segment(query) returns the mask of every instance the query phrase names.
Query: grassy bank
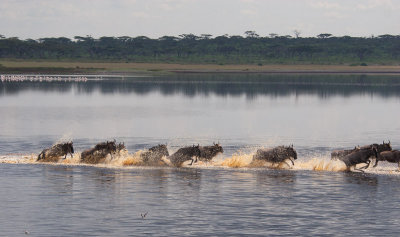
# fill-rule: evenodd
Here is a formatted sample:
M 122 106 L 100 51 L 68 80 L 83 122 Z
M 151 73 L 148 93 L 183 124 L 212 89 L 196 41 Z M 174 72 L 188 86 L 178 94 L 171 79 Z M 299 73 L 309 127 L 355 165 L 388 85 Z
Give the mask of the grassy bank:
M 0 60 L 0 73 L 125 73 L 132 73 L 136 72 L 147 73 L 167 73 L 171 72 L 180 73 L 188 72 L 199 73 L 217 73 L 221 72 L 234 73 L 366 73 L 385 74 L 389 73 L 396 74 L 400 74 L 400 66 L 373 65 L 365 66 L 337 65 L 319 65 L 313 64 L 301 65 L 297 64 L 293 65 L 280 65 L 276 64 L 264 65 L 247 65 L 243 64 L 237 65 L 232 64 L 228 65 L 204 64 L 191 64 L 157 63 L 136 63 L 114 62 L 75 62 L 53 61 L 37 61 L 15 60 Z

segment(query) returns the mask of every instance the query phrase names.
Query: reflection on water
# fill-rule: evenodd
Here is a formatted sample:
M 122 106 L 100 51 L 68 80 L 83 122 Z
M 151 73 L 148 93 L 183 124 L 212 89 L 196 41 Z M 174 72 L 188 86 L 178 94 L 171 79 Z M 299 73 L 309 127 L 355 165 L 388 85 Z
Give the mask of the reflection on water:
M 0 131 L 0 154 L 17 153 L 36 153 L 60 140 L 73 140 L 77 151 L 81 151 L 107 139 L 114 139 L 125 142 L 130 152 L 148 148 L 161 143 L 167 143 L 172 152 L 183 146 L 200 143 L 205 145 L 220 141 L 228 155 L 244 150 L 253 152 L 259 147 L 294 144 L 300 156 L 314 156 L 327 155 L 333 149 L 374 143 L 391 140 L 394 148 L 399 147 L 400 136 L 399 111 L 400 86 L 397 76 L 355 75 L 271 75 L 249 74 L 180 74 L 171 76 L 153 77 L 126 77 L 87 81 L 82 83 L 72 82 L 23 82 L 17 83 L 5 82 L 0 84 L 0 112 L 1 116 Z
M 154 92 L 159 92 L 164 95 L 169 95 L 180 94 L 190 97 L 201 95 L 206 96 L 213 94 L 220 96 L 240 96 L 244 95 L 248 98 L 253 98 L 259 95 L 267 95 L 273 97 L 295 95 L 304 95 L 315 94 L 322 98 L 338 95 L 343 96 L 347 96 L 365 94 L 375 95 L 385 97 L 396 96 L 400 95 L 400 85 L 398 76 L 378 76 L 356 75 L 259 75 L 202 74 L 198 75 L 184 74 L 179 75 L 156 77 L 148 77 L 116 78 L 84 82 L 22 82 L 16 83 L 6 82 L 0 83 L 0 96 L 5 95 L 16 94 L 25 91 L 34 91 L 67 93 L 73 90 L 78 94 L 88 94 L 99 91 L 104 94 L 123 93 L 132 93 L 143 95 Z

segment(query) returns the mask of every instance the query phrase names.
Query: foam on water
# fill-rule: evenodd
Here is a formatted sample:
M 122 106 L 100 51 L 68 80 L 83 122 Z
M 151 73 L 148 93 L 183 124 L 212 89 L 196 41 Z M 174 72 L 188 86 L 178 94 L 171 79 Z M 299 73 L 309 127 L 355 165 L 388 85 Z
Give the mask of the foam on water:
M 211 161 L 207 162 L 199 161 L 190 166 L 190 161 L 183 163 L 181 167 L 189 168 L 202 169 L 206 168 L 251 169 L 259 168 L 274 169 L 308 170 L 315 171 L 343 172 L 347 170 L 345 164 L 339 160 L 332 160 L 327 156 L 315 156 L 305 157 L 295 160 L 295 165 L 293 166 L 290 160 L 276 164 L 263 161 L 258 161 L 252 162 L 253 154 L 255 153 L 238 152 L 228 157 L 226 157 L 221 154 L 216 157 Z M 109 154 L 102 163 L 93 165 L 93 164 L 80 163 L 80 153 L 76 152 L 73 157 L 69 156 L 65 159 L 61 159 L 57 162 L 37 162 L 37 154 L 10 154 L 0 156 L 0 163 L 17 164 L 39 164 L 62 165 L 80 165 L 110 168 L 142 168 L 147 165 L 141 160 L 141 155 L 145 150 L 140 150 L 134 153 L 130 153 L 125 149 L 116 154 L 112 158 Z M 372 163 L 369 168 L 365 170 L 365 173 L 400 175 L 399 169 L 395 166 L 388 163 L 380 162 L 379 166 L 374 168 Z M 166 156 L 161 159 L 165 164 L 161 163 L 158 167 L 163 166 L 166 168 L 172 165 Z M 357 168 L 364 166 L 364 164 L 359 164 Z
M 331 171 L 335 172 L 346 171 L 347 167 L 346 166 L 342 161 L 338 160 L 331 160 L 325 157 L 311 157 L 311 158 L 299 160 L 295 163 L 294 169 L 298 169 L 318 171 Z

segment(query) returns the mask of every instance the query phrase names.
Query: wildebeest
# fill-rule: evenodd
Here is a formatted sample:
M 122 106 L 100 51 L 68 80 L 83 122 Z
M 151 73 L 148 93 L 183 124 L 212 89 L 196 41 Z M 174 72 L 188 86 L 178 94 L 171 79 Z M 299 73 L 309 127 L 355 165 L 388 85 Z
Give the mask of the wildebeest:
M 110 154 L 112 158 L 112 153 L 116 153 L 117 147 L 115 143 L 115 139 L 114 141 L 109 141 L 97 144 L 95 147 L 88 150 L 83 151 L 81 154 L 81 162 L 92 164 L 96 164 L 100 162 L 101 160 L 106 158 L 107 155 Z
M 338 159 L 340 160 L 347 155 L 358 150 L 366 149 L 370 149 L 373 147 L 375 147 L 376 148 L 378 153 L 385 151 L 391 151 L 392 149 L 390 144 L 390 140 L 388 143 L 385 143 L 384 140 L 382 144 L 374 144 L 362 146 L 360 147 L 358 146 L 353 149 L 347 150 L 337 150 L 332 152 L 331 155 L 331 159 L 334 160 Z
M 374 166 L 375 168 L 378 164 L 378 161 L 387 161 L 391 163 L 398 163 L 399 170 L 400 168 L 400 151 L 398 150 L 393 150 L 391 151 L 384 151 L 379 153 Z
M 374 155 L 376 159 L 378 156 L 377 148 L 374 146 L 370 147 L 372 148 L 367 148 L 358 150 L 351 153 L 347 155 L 340 159 L 345 163 L 345 164 L 347 168 L 348 172 L 352 166 L 356 170 L 358 170 L 364 172 L 361 169 L 365 169 L 369 167 L 371 161 L 370 158 Z M 356 164 L 366 163 L 366 166 L 360 168 L 360 169 L 356 169 Z
M 392 149 L 390 142 L 390 141 L 387 143 L 384 142 L 384 140 L 382 144 L 376 144 L 366 145 L 359 148 L 362 149 L 369 149 L 373 147 L 375 147 L 376 148 L 378 153 L 385 151 L 391 151 Z
M 65 156 L 64 159 L 66 158 L 67 154 L 71 154 L 71 158 L 74 151 L 73 146 L 73 142 L 68 142 L 66 143 L 61 143 L 54 145 L 51 147 L 43 150 L 38 156 L 37 161 L 52 162 L 57 162 L 61 156 Z
M 295 161 L 297 158 L 297 153 L 293 147 L 293 145 L 285 147 L 286 146 L 279 146 L 274 148 L 266 149 L 258 149 L 256 153 L 253 157 L 252 163 L 253 162 L 257 160 L 262 160 L 274 163 L 278 163 L 285 162 L 287 165 L 286 160 L 289 159 L 292 163 L 294 166 L 294 160 L 293 162 L 292 157 Z
M 199 146 L 200 154 L 198 158 L 200 161 L 204 161 L 208 162 L 209 161 L 220 153 L 222 153 L 224 152 L 222 147 L 219 143 L 215 144 L 215 143 L 211 146 Z M 197 162 L 197 156 L 196 158 L 195 163 Z
M 334 160 L 340 159 L 349 154 L 360 149 L 360 147 L 354 147 L 354 149 L 342 150 L 335 150 L 331 152 L 331 159 Z
M 168 153 L 167 145 L 161 144 L 153 147 L 152 147 L 147 151 L 141 154 L 140 156 L 142 160 L 145 165 L 160 165 L 163 163 L 161 159 L 164 156 L 169 156 L 169 151 Z
M 171 162 L 171 164 L 177 167 L 180 167 L 184 162 L 191 159 L 193 164 L 193 157 L 198 157 L 200 156 L 200 152 L 199 145 L 195 146 L 194 144 L 193 146 L 181 148 L 173 154 L 172 155 L 167 157 Z

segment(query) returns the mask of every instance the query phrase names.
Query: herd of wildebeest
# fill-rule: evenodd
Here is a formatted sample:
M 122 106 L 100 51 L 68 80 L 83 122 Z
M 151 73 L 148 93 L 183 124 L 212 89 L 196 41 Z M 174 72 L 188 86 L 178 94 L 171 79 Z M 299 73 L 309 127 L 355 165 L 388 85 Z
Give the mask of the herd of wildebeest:
M 214 157 L 223 152 L 222 146 L 218 143 L 208 146 L 193 145 L 181 148 L 171 155 L 168 153 L 167 145 L 163 144 L 152 147 L 144 152 L 140 153 L 140 157 L 143 164 L 151 166 L 170 165 L 179 167 L 185 162 L 191 160 L 190 166 L 198 160 L 207 162 L 212 160 Z M 341 160 L 346 166 L 348 172 L 352 167 L 355 170 L 362 171 L 368 168 L 372 159 L 376 159 L 374 167 L 378 166 L 378 161 L 386 161 L 392 163 L 397 163 L 400 169 L 400 150 L 392 150 L 390 141 L 387 143 L 366 145 L 364 146 L 357 146 L 353 149 L 345 150 L 336 150 L 331 153 L 331 160 Z M 82 163 L 93 164 L 97 164 L 103 162 L 109 154 L 112 159 L 114 155 L 126 149 L 124 143 L 117 144 L 115 140 L 99 143 L 92 148 L 82 152 L 80 158 Z M 272 163 L 285 163 L 290 166 L 287 162 L 289 160 L 294 166 L 294 162 L 297 158 L 297 153 L 292 144 L 291 146 L 279 146 L 272 148 L 266 148 L 258 149 L 253 156 L 252 163 L 258 161 L 266 161 Z M 38 156 L 37 161 L 50 162 L 57 162 L 61 159 L 66 159 L 68 154 L 74 153 L 73 142 L 55 144 L 51 147 L 43 150 Z M 359 169 L 355 167 L 359 164 L 367 164 Z M 164 157 L 167 159 L 169 164 L 166 163 Z

